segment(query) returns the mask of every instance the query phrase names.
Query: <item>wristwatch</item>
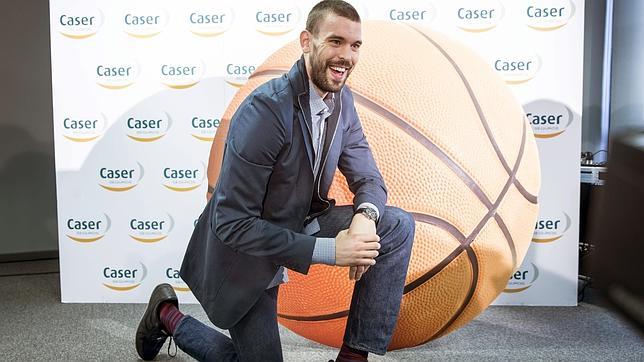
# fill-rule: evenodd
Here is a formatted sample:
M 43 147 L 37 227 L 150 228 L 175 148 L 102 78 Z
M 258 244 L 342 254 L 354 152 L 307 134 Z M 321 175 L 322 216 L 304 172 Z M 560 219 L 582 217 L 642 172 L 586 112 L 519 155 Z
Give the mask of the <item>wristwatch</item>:
M 354 215 L 358 214 L 362 214 L 375 223 L 377 223 L 378 219 L 377 211 L 372 208 L 368 207 L 361 207 L 355 211 Z

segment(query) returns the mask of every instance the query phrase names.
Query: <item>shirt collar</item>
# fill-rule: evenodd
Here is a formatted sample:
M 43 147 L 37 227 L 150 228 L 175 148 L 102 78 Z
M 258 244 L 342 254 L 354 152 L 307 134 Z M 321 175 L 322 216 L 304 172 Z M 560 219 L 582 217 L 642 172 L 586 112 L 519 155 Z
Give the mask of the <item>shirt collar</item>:
M 309 103 L 312 115 L 322 115 L 320 114 L 325 113 L 332 114 L 334 106 L 334 101 L 335 93 L 329 91 L 324 98 L 324 99 L 317 93 L 311 80 L 309 80 Z

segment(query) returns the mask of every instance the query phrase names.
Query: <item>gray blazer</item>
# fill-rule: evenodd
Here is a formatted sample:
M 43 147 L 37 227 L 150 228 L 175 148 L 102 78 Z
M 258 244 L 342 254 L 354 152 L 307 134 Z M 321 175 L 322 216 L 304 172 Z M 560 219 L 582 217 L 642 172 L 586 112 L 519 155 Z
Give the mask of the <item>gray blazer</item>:
M 232 117 L 227 137 L 220 176 L 213 195 L 199 219 L 186 250 L 180 274 L 201 304 L 214 325 L 227 330 L 237 323 L 256 302 L 281 266 L 306 274 L 310 266 L 316 237 L 300 233 L 307 221 L 329 210 L 335 204 L 327 196 L 335 172 L 338 167 L 346 178 L 350 189 L 354 194 L 354 206 L 370 201 L 384 215 L 387 191 L 364 135 L 355 108 L 352 94 L 346 85 L 337 95 L 333 114 L 328 119 L 322 157 L 321 176 L 316 178 L 313 172 L 314 153 L 310 135 L 309 84 L 302 57 L 289 72 L 260 86 L 245 99 Z

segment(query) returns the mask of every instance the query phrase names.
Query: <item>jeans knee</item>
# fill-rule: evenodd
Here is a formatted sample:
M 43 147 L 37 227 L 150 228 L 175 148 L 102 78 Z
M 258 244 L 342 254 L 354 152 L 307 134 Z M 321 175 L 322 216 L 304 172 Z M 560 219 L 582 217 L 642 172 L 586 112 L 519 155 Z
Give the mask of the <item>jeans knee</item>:
M 404 239 L 411 239 L 412 242 L 415 228 L 415 221 L 412 215 L 408 212 L 402 209 L 395 207 L 388 207 L 385 216 L 393 226 L 393 232 L 397 234 L 407 236 L 411 234 L 411 236 Z

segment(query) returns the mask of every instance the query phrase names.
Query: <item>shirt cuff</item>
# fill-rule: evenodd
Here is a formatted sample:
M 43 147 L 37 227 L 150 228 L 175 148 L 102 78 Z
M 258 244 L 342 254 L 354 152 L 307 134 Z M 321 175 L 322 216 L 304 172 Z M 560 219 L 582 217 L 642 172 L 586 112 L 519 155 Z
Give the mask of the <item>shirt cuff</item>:
M 359 204 L 357 208 L 355 209 L 357 210 L 363 207 L 367 207 L 372 209 L 375 210 L 376 214 L 377 221 L 379 221 L 380 214 L 378 209 L 374 204 L 366 202 L 362 202 L 364 203 Z
M 314 248 L 312 258 L 312 264 L 318 264 L 335 265 L 335 238 L 316 238 L 316 242 Z

